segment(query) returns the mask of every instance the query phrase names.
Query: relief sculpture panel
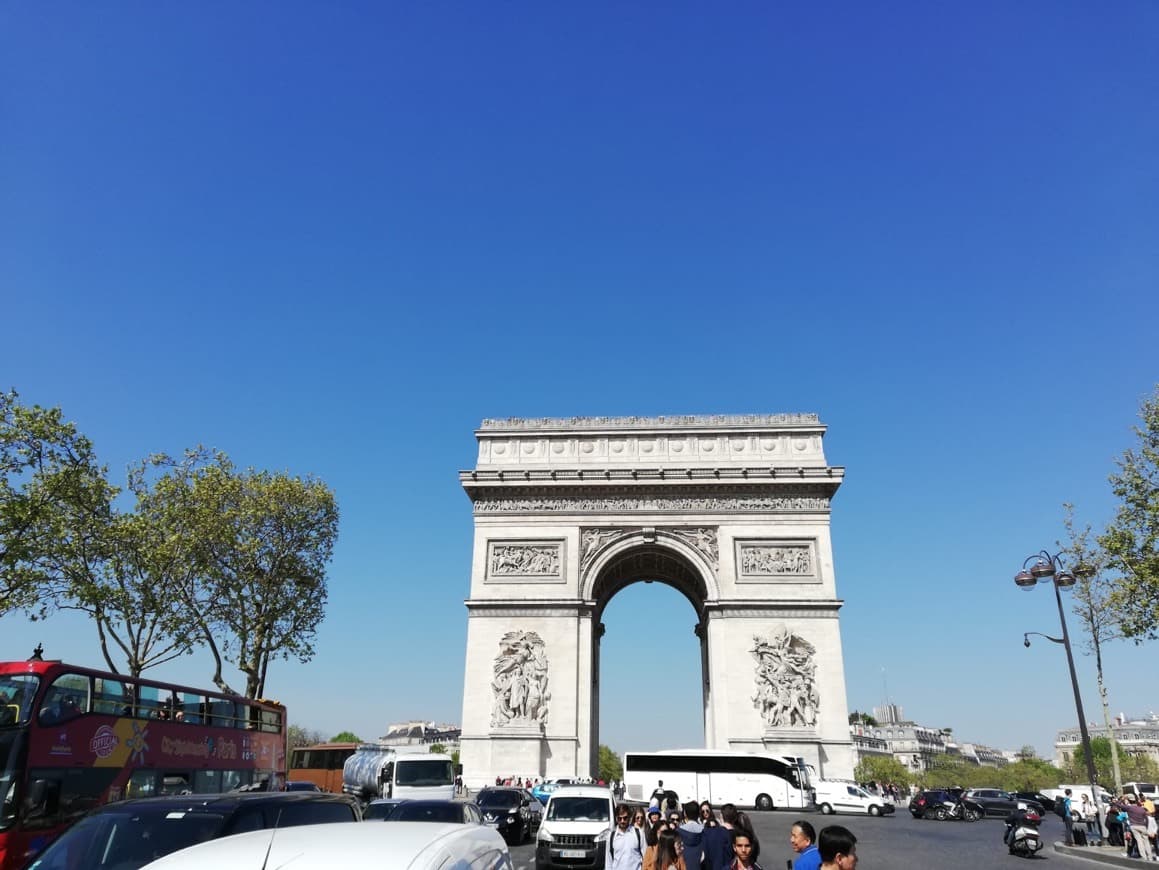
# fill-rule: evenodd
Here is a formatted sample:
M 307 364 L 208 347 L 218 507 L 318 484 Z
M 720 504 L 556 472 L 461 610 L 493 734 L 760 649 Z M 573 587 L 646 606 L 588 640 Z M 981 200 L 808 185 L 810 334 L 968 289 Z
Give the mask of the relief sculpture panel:
M 738 541 L 736 559 L 738 578 L 739 582 L 766 582 L 770 581 L 815 582 L 819 580 L 812 541 L 795 542 Z
M 495 579 L 563 580 L 563 541 L 488 541 L 487 577 Z
M 751 651 L 756 660 L 755 677 L 757 692 L 752 702 L 770 728 L 808 728 L 816 725 L 819 706 L 819 698 L 815 683 L 816 665 L 814 661 L 816 650 L 813 645 L 791 632 L 782 625 L 767 637 L 754 636 L 754 647 Z
M 500 639 L 500 651 L 494 662 L 492 686 L 493 696 L 491 727 L 502 727 L 510 725 L 527 725 L 538 726 L 546 723 L 550 693 L 548 689 L 548 664 L 544 641 L 535 631 L 510 631 Z

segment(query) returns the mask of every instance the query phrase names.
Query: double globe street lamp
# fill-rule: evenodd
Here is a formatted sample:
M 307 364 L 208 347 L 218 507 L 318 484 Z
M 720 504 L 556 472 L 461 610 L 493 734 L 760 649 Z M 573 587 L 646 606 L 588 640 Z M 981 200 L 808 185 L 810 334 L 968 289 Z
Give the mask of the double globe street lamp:
M 1074 586 L 1077 581 L 1074 574 L 1063 569 L 1057 554 L 1053 555 L 1044 550 L 1025 559 L 1021 570 L 1013 580 L 1023 591 L 1032 591 L 1039 583 L 1053 581 L 1062 634 L 1061 639 L 1035 632 L 1024 633 L 1024 645 L 1030 647 L 1030 634 L 1037 635 L 1055 643 L 1061 643 L 1065 648 L 1080 731 L 1082 747 L 1091 789 L 1092 805 L 1096 813 L 1100 835 L 1103 829 L 1097 786 L 1097 777 L 1091 749 L 1091 744 L 1082 703 L 1060 590 Z

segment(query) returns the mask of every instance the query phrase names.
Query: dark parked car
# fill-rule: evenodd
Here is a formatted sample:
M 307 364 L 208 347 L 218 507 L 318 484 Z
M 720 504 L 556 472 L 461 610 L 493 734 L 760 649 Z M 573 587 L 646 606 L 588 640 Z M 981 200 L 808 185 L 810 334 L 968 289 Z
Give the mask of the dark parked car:
M 361 819 L 357 801 L 348 796 L 303 792 L 233 793 L 221 795 L 188 795 L 134 799 L 104 805 L 84 816 L 58 838 L 28 866 L 28 870 L 62 870 L 108 868 L 135 870 L 165 855 L 201 842 L 249 831 L 324 823 L 355 822 Z
M 1043 806 L 1038 801 L 1021 799 L 1010 793 L 999 789 L 979 788 L 967 790 L 966 796 L 982 806 L 987 816 L 1006 818 L 1012 812 L 1016 809 L 1023 808 L 1033 810 L 1042 816 L 1044 812 Z
M 410 821 L 469 824 L 482 825 L 482 814 L 479 807 L 474 803 L 449 800 L 404 800 L 392 809 L 386 821 Z
M 534 836 L 538 830 L 542 814 L 542 807 L 526 790 L 515 788 L 499 788 L 489 787 L 483 789 L 476 795 L 475 800 L 482 812 L 484 824 L 494 828 L 510 843 L 518 845 Z
M 914 818 L 939 818 L 944 817 L 944 813 L 952 808 L 962 798 L 963 790 L 958 788 L 950 789 L 931 789 L 921 791 L 911 799 L 908 808 Z
M 1015 792 L 1014 795 L 1018 799 L 1029 802 L 1036 802 L 1043 807 L 1046 812 L 1053 813 L 1055 809 L 1055 800 L 1041 793 L 1035 792 Z

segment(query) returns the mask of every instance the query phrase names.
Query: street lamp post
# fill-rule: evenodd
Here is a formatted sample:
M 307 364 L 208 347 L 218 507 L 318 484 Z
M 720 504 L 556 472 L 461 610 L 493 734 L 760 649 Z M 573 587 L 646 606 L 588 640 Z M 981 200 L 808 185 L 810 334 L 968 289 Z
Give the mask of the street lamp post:
M 1088 777 L 1091 787 L 1092 806 L 1095 811 L 1101 838 L 1103 833 L 1100 804 L 1098 799 L 1097 780 L 1089 734 L 1086 722 L 1060 590 L 1076 584 L 1076 577 L 1070 572 L 1063 570 L 1058 555 L 1052 555 L 1044 550 L 1037 554 L 1029 557 L 1023 563 L 1022 569 L 1014 578 L 1015 583 L 1025 591 L 1032 591 L 1039 582 L 1051 581 L 1054 588 L 1062 633 L 1062 638 L 1039 635 L 1053 642 L 1063 644 L 1066 654 Z M 1024 645 L 1030 647 L 1029 635 L 1038 632 L 1029 632 L 1024 635 Z

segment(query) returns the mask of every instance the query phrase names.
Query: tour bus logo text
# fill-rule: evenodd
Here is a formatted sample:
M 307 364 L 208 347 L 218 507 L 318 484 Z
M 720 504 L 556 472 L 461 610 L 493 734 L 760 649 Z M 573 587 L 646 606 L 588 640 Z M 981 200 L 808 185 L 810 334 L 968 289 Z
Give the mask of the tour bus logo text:
M 119 740 L 112 727 L 105 725 L 101 725 L 96 731 L 90 742 L 90 748 L 97 757 L 103 759 L 111 755 L 118 745 Z

